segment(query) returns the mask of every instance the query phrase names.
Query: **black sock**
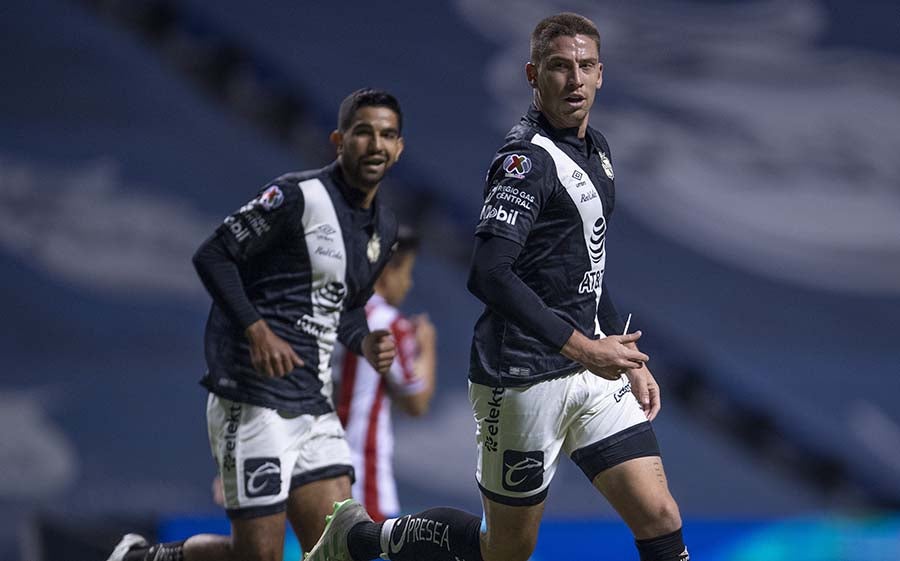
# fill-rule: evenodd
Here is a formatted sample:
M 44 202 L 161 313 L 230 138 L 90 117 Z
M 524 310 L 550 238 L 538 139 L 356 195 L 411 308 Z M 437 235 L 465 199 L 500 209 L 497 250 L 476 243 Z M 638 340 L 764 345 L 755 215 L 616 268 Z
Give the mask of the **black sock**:
M 391 561 L 417 561 L 422 558 L 436 561 L 483 561 L 480 549 L 480 536 L 481 518 L 460 510 L 442 507 L 427 510 L 421 513 L 403 517 L 394 520 L 385 552 Z
M 382 552 L 380 544 L 380 536 L 383 523 L 367 522 L 362 522 L 352 527 L 348 535 L 348 550 L 352 559 L 359 561 L 366 561 L 378 558 Z
M 183 550 L 184 540 L 176 542 L 171 542 L 154 545 L 148 548 L 134 548 L 124 555 L 123 561 L 184 561 L 184 557 Z
M 653 538 L 635 541 L 638 550 L 640 555 L 640 561 L 689 561 L 689 555 L 683 541 L 682 531 L 680 528 L 674 532 Z

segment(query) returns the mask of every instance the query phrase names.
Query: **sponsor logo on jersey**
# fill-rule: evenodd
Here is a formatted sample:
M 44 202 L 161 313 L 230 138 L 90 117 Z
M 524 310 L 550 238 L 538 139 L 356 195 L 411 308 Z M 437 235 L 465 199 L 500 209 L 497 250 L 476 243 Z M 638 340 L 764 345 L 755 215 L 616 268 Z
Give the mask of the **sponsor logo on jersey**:
M 605 241 L 606 225 L 604 217 L 600 216 L 594 224 L 592 230 L 590 238 L 589 251 L 591 261 L 596 264 L 602 260 L 605 249 Z
M 505 450 L 503 454 L 502 484 L 504 489 L 509 491 L 522 492 L 535 490 L 542 485 L 544 472 L 544 451 L 527 451 Z
M 367 257 L 370 263 L 375 263 L 378 259 L 380 255 L 381 251 L 381 239 L 377 232 L 374 232 L 367 245 Z
M 244 460 L 244 473 L 245 491 L 247 497 L 253 497 L 270 496 L 279 494 L 281 489 L 281 472 L 280 459 L 276 457 L 268 457 L 266 458 L 249 458 Z
M 275 185 L 271 185 L 258 197 L 259 205 L 263 207 L 265 210 L 270 211 L 279 207 L 284 202 L 284 196 L 279 186 Z
M 483 419 L 482 435 L 484 438 L 484 446 L 487 451 L 496 452 L 498 448 L 499 423 L 501 408 L 505 391 L 504 387 L 494 387 L 491 391 L 491 398 L 488 404 L 488 415 Z
M 343 260 L 343 253 L 337 249 L 328 247 L 317 246 L 314 252 L 317 255 L 333 259 L 339 260 Z
M 590 270 L 585 272 L 582 280 L 579 286 L 579 293 L 582 294 L 593 292 L 595 292 L 600 289 L 602 283 L 603 273 L 603 269 L 599 270 Z
M 524 178 L 525 175 L 530 172 L 532 168 L 532 164 L 530 160 L 527 156 L 516 154 L 511 154 L 505 158 L 502 165 L 507 177 L 512 177 L 520 179 Z
M 580 198 L 580 202 L 582 203 L 587 202 L 594 199 L 598 197 L 596 190 L 592 190 L 592 191 L 586 193 L 582 193 Z
M 485 220 L 494 219 L 511 225 L 515 225 L 520 212 L 518 211 L 507 210 L 501 205 L 494 206 L 490 204 L 485 204 L 480 215 L 480 220 Z
M 245 226 L 243 222 L 233 216 L 229 216 L 225 218 L 224 223 L 235 238 L 237 242 L 241 243 L 250 237 L 251 233 L 249 229 Z
M 531 205 L 535 203 L 535 199 L 534 195 L 524 190 L 511 185 L 497 184 L 492 189 L 488 196 L 488 200 L 502 201 L 506 201 L 526 210 L 531 210 Z
M 602 150 L 598 149 L 597 151 L 601 161 L 601 165 L 605 173 L 610 180 L 614 180 L 614 173 L 612 165 L 610 160 L 606 154 Z
M 347 293 L 347 288 L 343 283 L 337 282 L 329 282 L 315 291 L 311 297 L 312 303 L 315 310 L 327 312 L 335 312 L 340 310 L 344 299 Z
M 578 170 L 574 170 L 572 176 L 576 181 L 580 181 L 583 177 L 583 173 L 582 172 Z

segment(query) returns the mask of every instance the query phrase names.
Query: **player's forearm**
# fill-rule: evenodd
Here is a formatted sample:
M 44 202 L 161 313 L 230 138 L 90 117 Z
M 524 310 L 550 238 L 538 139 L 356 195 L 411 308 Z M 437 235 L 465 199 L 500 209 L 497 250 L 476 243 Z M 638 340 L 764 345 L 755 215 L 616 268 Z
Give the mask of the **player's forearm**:
M 221 239 L 217 235 L 213 235 L 201 245 L 193 257 L 193 264 L 204 286 L 215 302 L 241 329 L 245 329 L 261 318 L 259 314 L 248 298 L 245 291 L 238 267 L 225 247 Z
M 497 237 L 483 239 L 478 236 L 468 283 L 469 290 L 487 305 L 510 321 L 515 323 L 540 340 L 556 349 L 561 349 L 570 337 L 574 330 L 573 326 L 555 314 L 530 287 L 525 284 L 511 269 L 521 247 L 513 242 Z

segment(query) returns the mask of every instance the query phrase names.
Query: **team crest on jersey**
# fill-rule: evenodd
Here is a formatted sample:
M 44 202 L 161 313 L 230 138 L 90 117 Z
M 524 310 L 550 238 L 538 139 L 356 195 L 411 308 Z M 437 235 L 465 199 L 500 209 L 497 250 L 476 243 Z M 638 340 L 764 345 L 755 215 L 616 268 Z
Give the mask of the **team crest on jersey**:
M 606 154 L 602 150 L 598 149 L 598 152 L 603 170 L 610 180 L 614 180 L 614 173 L 612 165 L 610 160 Z
M 259 203 L 265 210 L 270 211 L 280 206 L 284 200 L 284 195 L 278 185 L 271 185 L 258 198 Z
M 532 169 L 532 164 L 530 160 L 527 156 L 516 154 L 511 154 L 506 157 L 503 162 L 503 168 L 506 173 L 506 177 L 511 177 L 521 179 Z
M 367 257 L 370 263 L 375 263 L 378 259 L 380 255 L 381 249 L 381 241 L 380 237 L 377 232 L 372 235 L 367 245 Z

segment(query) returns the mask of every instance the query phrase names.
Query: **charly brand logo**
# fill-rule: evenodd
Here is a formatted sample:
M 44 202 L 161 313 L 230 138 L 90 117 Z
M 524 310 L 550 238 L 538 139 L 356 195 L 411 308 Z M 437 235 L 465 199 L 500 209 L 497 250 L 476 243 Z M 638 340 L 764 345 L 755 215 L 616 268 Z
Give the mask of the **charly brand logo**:
M 624 396 L 628 394 L 631 390 L 631 386 L 630 382 L 626 382 L 620 389 L 616 391 L 614 395 L 614 399 L 617 403 L 621 401 Z
M 532 168 L 532 164 L 530 160 L 527 156 L 516 154 L 511 154 L 505 158 L 502 165 L 507 177 L 512 177 L 522 179 Z
M 276 457 L 269 457 L 267 458 L 249 458 L 244 460 L 244 471 L 245 489 L 247 497 L 256 497 L 277 495 L 280 491 L 281 487 L 281 472 L 280 459 Z
M 596 264 L 601 262 L 605 249 L 605 241 L 606 225 L 604 217 L 600 216 L 594 224 L 591 232 L 589 252 L 591 261 Z
M 527 451 L 505 450 L 503 454 L 503 486 L 506 490 L 520 492 L 529 491 L 539 488 L 543 482 L 544 451 Z

